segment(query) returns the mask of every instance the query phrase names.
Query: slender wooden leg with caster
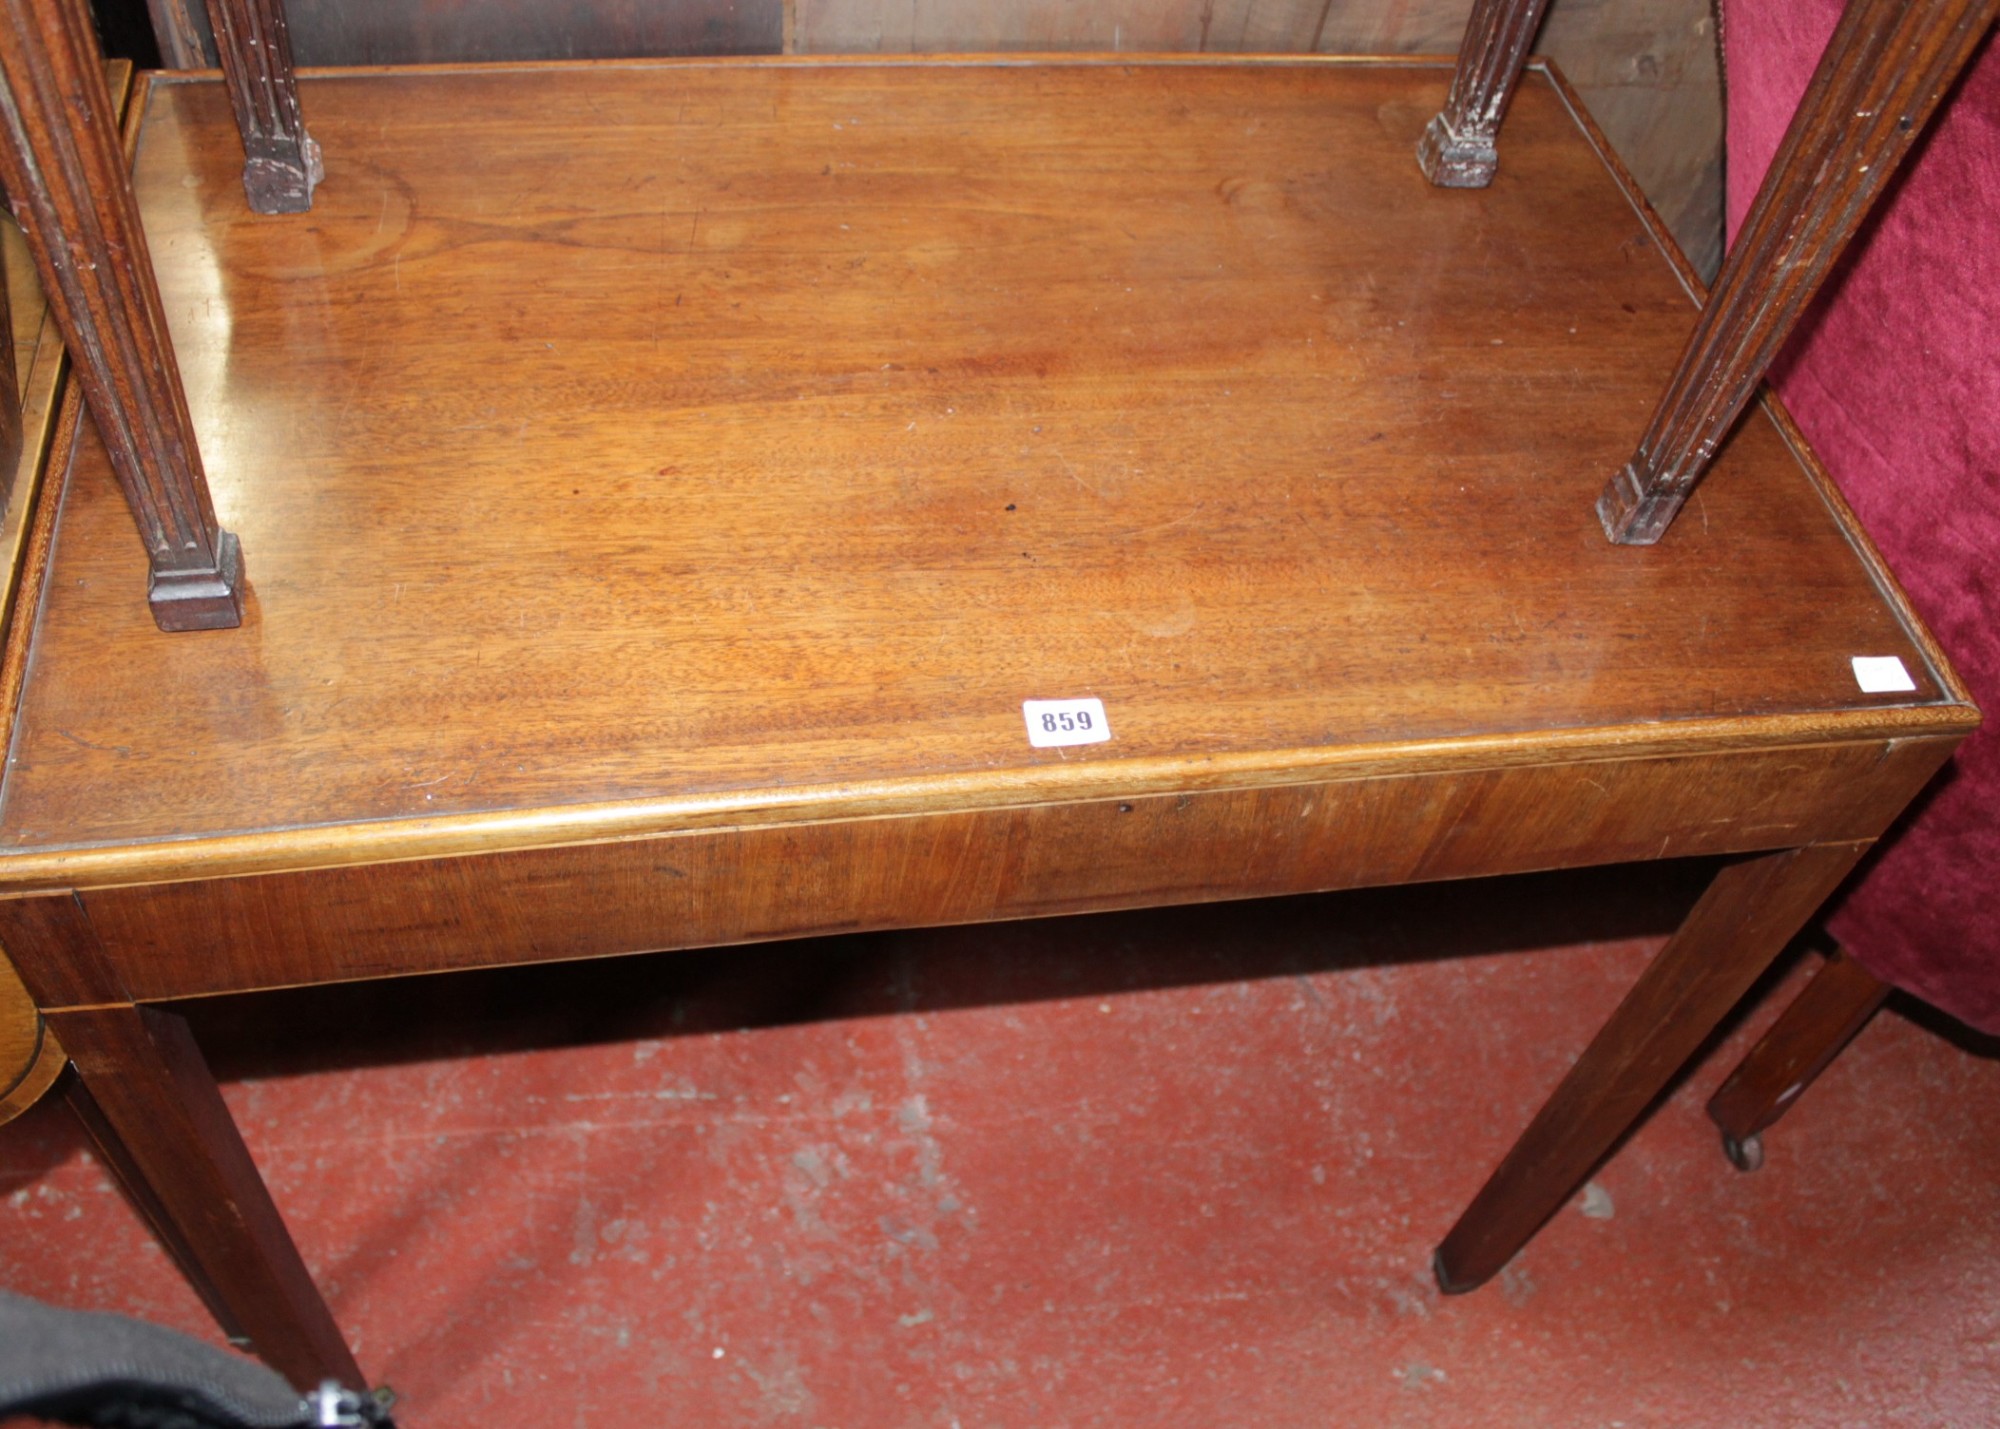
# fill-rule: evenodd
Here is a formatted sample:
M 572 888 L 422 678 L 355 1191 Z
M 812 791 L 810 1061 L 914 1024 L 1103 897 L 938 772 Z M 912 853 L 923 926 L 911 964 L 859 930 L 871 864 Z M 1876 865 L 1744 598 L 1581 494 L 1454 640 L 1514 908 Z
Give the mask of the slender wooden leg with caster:
M 1708 1114 L 1721 1131 L 1725 1155 L 1740 1171 L 1754 1171 L 1763 1164 L 1760 1133 L 1776 1122 L 1878 1010 L 1892 989 L 1837 950 L 1723 1083 L 1707 1104 Z
M 1651 544 L 1659 540 L 1744 409 L 1802 314 L 2000 9 L 2000 0 L 1850 0 L 1725 263 L 1671 380 L 1631 460 L 1610 480 L 1596 507 L 1609 539 L 1622 544 Z
M 242 1333 L 261 1358 L 305 1391 L 330 1378 L 359 1392 L 366 1384 L 260 1178 L 183 1018 L 162 1009 L 126 1005 L 53 1012 L 48 1018 L 71 1056 L 82 1094 L 71 1098 L 111 1164 L 232 1337 Z
M 1445 108 L 1428 125 L 1417 150 L 1422 173 L 1436 186 L 1480 189 L 1490 184 L 1497 170 L 1496 134 L 1545 11 L 1546 0 L 1474 0 Z
M 0 106 L 0 179 L 16 211 L 82 388 L 148 553 L 151 569 L 149 604 L 161 629 L 178 631 L 235 627 L 241 623 L 243 582 L 238 539 L 218 524 L 194 434 L 89 15 L 80 0 L 0 0 L 0 72 L 9 102 Z
M 1862 856 L 1867 842 L 1820 845 L 1753 857 L 1724 867 L 1563 1080 L 1439 1247 L 1433 1262 L 1438 1282 L 1448 1294 L 1473 1290 L 1497 1273 L 1576 1189 L 1637 1121 L 1677 1072 Z
M 324 175 L 319 146 L 307 133 L 302 114 L 283 0 L 207 0 L 208 14 L 246 156 L 243 183 L 250 208 L 268 215 L 310 211 L 313 191 Z

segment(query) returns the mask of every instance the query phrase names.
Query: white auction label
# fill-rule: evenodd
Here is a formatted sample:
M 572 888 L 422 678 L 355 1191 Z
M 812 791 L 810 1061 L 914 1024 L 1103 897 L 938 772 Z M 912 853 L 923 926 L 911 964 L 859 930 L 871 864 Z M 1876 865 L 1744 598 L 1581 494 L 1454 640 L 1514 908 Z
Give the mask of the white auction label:
M 1893 656 L 1855 656 L 1851 660 L 1854 675 L 1861 690 L 1866 693 L 1912 692 L 1917 687 L 1900 658 Z
M 1112 737 L 1102 702 L 1096 698 L 1062 700 L 1028 700 L 1023 703 L 1023 713 L 1031 747 L 1042 748 L 1078 745 L 1107 741 Z

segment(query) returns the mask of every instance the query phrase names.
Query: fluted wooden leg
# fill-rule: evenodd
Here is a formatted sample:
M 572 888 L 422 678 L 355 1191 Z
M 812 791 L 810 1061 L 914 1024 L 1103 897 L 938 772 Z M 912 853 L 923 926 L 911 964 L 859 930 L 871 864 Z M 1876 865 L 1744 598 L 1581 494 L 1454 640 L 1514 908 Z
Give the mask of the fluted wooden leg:
M 89 16 L 81 0 L 0 0 L 0 74 L 11 101 L 0 108 L 0 177 L 23 229 L 74 367 L 149 555 L 151 612 L 163 630 L 231 628 L 241 623 L 242 571 L 238 540 L 218 524 L 189 415 Z
M 164 68 L 176 70 L 202 69 L 210 65 L 201 36 L 193 19 L 188 0 L 146 0 L 152 27 Z
M 307 212 L 323 172 L 319 147 L 306 131 L 298 93 L 296 74 L 282 0 L 206 0 L 210 21 L 246 155 L 243 183 L 250 208 L 262 214 Z
M 1597 512 L 1611 541 L 1649 545 L 1661 537 L 1744 409 L 1803 312 L 2000 9 L 2000 0 L 1850 0 L 1725 263 L 1671 380 L 1631 460 L 1612 478 L 1598 501 Z
M 366 1387 L 358 1367 L 294 1245 L 183 1019 L 162 1009 L 124 1005 L 50 1012 L 49 1020 L 68 1051 L 87 1098 L 73 1101 L 113 1167 L 230 1334 L 245 1335 L 260 1357 L 304 1391 L 331 1377 L 355 1391 Z
M 1472 1290 L 1496 1274 L 1586 1179 L 1870 846 L 1865 842 L 1815 846 L 1753 857 L 1724 868 L 1552 1094 L 1440 1246 L 1433 1261 L 1439 1283 L 1448 1294 Z
M 1464 188 L 1487 187 L 1497 170 L 1496 135 L 1545 9 L 1545 0 L 1474 0 L 1444 111 L 1432 119 L 1419 143 L 1418 160 L 1426 177 L 1436 186 Z
M 1842 952 L 1836 952 L 1797 996 L 1711 1098 L 1706 1111 L 1722 1133 L 1726 1156 L 1741 1170 L 1756 1170 L 1763 1160 L 1759 1133 L 1775 1123 L 1879 1009 L 1891 989 Z

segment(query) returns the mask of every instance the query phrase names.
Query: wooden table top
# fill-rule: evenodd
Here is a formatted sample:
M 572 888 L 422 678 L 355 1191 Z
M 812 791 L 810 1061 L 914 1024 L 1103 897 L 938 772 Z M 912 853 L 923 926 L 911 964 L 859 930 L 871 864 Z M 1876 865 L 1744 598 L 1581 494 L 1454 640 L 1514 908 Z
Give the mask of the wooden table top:
M 1450 68 L 1427 63 L 689 62 L 314 74 L 302 94 L 328 173 L 309 216 L 247 213 L 226 97 L 215 79 L 155 80 L 146 99 L 136 183 L 220 519 L 242 538 L 251 595 L 240 631 L 161 635 L 146 612 L 146 559 L 88 424 L 65 493 L 0 802 L 0 887 L 102 882 L 590 838 L 716 821 L 1018 802 L 1413 767 L 1427 759 L 1501 762 L 1965 726 L 1969 710 L 1768 413 L 1753 413 L 1663 543 L 1608 545 L 1591 503 L 1642 427 L 1695 311 L 1668 255 L 1546 75 L 1523 82 L 1489 191 L 1433 190 L 1412 157 Z M 1101 698 L 1114 738 L 1069 750 L 1028 746 L 1024 699 Z M 1862 695 L 1849 660 L 1900 656 L 1916 692 Z

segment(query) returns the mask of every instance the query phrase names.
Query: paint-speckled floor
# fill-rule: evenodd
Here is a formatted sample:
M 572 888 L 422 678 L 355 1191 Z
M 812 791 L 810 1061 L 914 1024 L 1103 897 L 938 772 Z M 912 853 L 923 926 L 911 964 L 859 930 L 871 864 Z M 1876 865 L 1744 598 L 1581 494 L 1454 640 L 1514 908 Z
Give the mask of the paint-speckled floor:
M 1994 1048 L 1886 1012 L 1770 1139 L 1767 1168 L 1747 1177 L 1726 1166 L 1699 1103 L 1803 974 L 1797 964 L 1498 1282 L 1468 1297 L 1442 1299 L 1427 1272 L 1430 1248 L 1657 943 L 1691 884 L 1670 868 L 745 949 L 240 1000 L 204 1009 L 198 1022 L 248 1141 L 366 1369 L 401 1392 L 408 1429 L 511 1425 L 668 1426 L 1984 1425 L 2000 1422 L 2000 1071 Z M 59 1104 L 0 1130 L 0 1285 L 68 1305 L 122 1309 L 212 1337 L 202 1311 L 110 1186 Z

